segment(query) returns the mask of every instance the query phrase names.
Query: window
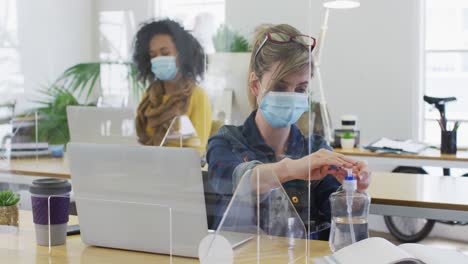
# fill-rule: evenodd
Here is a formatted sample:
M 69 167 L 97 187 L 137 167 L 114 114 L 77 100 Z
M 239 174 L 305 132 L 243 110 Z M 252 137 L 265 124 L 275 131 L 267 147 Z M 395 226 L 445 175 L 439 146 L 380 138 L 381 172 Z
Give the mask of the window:
M 222 119 L 226 122 L 230 122 L 231 118 L 231 113 L 230 106 L 225 108 L 223 99 L 224 91 L 227 87 L 227 83 L 226 74 L 223 67 L 215 67 L 216 63 L 227 65 L 232 62 L 231 59 L 227 59 L 221 56 L 215 57 L 216 50 L 213 38 L 216 34 L 220 26 L 226 23 L 226 0 L 154 0 L 154 13 L 156 18 L 168 18 L 178 22 L 195 37 L 203 48 L 208 60 L 210 64 L 200 85 L 206 91 L 210 98 L 210 101 L 213 105 L 213 113 L 218 119 L 218 113 L 222 113 L 220 116 L 227 113 L 227 117 Z
M 17 33 L 16 0 L 4 0 L 0 2 L 0 77 L 0 93 L 4 99 L 6 95 L 10 95 L 13 93 L 17 93 L 24 92 L 24 78 L 21 70 L 20 57 Z
M 193 30 L 195 26 L 197 17 L 209 14 L 212 16 L 216 28 L 225 21 L 225 0 L 155 0 L 155 17 L 166 17 L 174 19 L 183 24 L 186 29 Z
M 447 116 L 449 121 L 449 130 L 454 120 L 459 120 L 462 122 L 458 131 L 458 146 L 468 146 L 468 1 L 464 0 L 427 0 L 426 5 L 426 55 L 425 94 L 429 96 L 440 97 L 448 97 L 452 96 L 457 97 L 457 101 L 448 103 L 446 107 Z M 436 145 L 440 145 L 440 129 L 437 123 L 439 116 L 438 111 L 426 104 L 424 113 L 425 117 L 424 124 L 424 141 Z
M 131 45 L 129 41 L 133 36 L 133 32 L 135 29 L 135 23 L 132 11 L 106 11 L 99 14 L 100 51 L 99 56 L 101 62 L 113 62 L 110 64 L 101 64 L 101 84 L 102 96 L 99 102 L 99 106 L 126 106 L 132 95 L 129 91 L 128 69 L 126 65 L 114 63 L 117 62 L 126 62 L 130 61 Z
M 468 8 L 464 8 L 463 11 L 463 19 L 464 31 L 468 31 Z
M 225 23 L 225 0 L 157 0 L 155 3 L 155 16 L 161 18 L 169 18 L 175 20 L 183 25 L 185 29 L 190 30 L 203 47 L 206 53 L 210 54 L 215 52 L 212 40 L 213 36 L 220 25 Z

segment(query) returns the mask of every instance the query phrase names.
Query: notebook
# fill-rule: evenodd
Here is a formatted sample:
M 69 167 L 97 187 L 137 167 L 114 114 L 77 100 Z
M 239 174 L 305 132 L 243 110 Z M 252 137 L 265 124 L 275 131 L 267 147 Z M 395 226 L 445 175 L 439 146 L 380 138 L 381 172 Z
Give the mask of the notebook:
M 375 142 L 370 144 L 364 148 L 374 151 L 398 152 L 404 152 L 416 154 L 420 152 L 428 147 L 427 145 L 409 140 L 402 141 L 387 139 L 389 138 L 381 138 Z

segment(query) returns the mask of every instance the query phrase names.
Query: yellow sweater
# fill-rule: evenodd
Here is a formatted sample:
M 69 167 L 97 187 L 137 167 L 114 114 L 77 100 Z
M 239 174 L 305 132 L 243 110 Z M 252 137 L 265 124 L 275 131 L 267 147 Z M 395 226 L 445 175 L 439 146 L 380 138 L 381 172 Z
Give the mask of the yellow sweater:
M 193 92 L 189 101 L 189 105 L 186 114 L 191 121 L 197 133 L 197 138 L 184 139 L 183 143 L 183 147 L 191 147 L 196 149 L 200 151 L 200 154 L 205 154 L 207 142 L 210 135 L 212 121 L 212 117 L 211 106 L 207 95 L 204 90 L 197 86 L 196 86 Z M 177 140 L 169 140 L 164 146 L 179 147 L 181 143 Z M 146 132 L 150 135 L 154 134 L 154 129 L 148 126 L 146 128 Z M 169 95 L 163 95 L 163 103 L 166 103 L 169 98 Z

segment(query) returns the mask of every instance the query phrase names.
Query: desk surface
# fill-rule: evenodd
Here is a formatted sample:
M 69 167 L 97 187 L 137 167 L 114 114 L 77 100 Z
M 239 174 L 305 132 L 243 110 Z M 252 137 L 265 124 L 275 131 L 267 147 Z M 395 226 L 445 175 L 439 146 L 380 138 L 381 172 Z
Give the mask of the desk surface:
M 0 254 L 2 263 L 82 263 L 88 264 L 99 263 L 169 263 L 169 256 L 163 255 L 153 254 L 88 246 L 82 242 L 79 235 L 68 237 L 66 245 L 53 247 L 49 256 L 48 247 L 36 246 L 35 239 L 34 228 L 32 222 L 32 215 L 30 211 L 20 211 L 20 226 L 17 232 L 8 234 L 0 227 Z M 283 246 L 280 247 L 265 240 L 261 240 L 262 256 L 262 263 L 279 263 L 283 264 L 288 262 L 290 256 L 286 255 L 279 255 L 279 250 L 285 251 Z M 249 257 L 240 259 L 236 258 L 234 263 L 258 263 L 255 254 L 256 242 L 251 241 L 243 245 L 239 246 L 236 250 L 248 253 Z M 312 257 L 322 256 L 331 254 L 327 242 L 319 241 L 310 241 L 309 245 Z M 200 263 L 197 259 L 177 257 L 173 257 L 173 264 L 185 264 Z M 70 216 L 70 224 L 77 223 L 77 217 Z M 298 258 L 295 263 L 304 263 L 304 258 Z M 302 255 L 302 251 L 298 254 Z
M 66 178 L 70 178 L 70 171 L 67 163 L 61 158 L 24 158 L 20 159 L 13 159 L 9 161 L 4 160 L 0 162 L 0 172 L 10 173 L 22 175 L 51 177 Z M 445 154 L 441 154 L 439 150 L 433 149 L 428 149 L 419 154 L 403 154 L 381 153 L 370 152 L 370 151 L 364 149 L 358 148 L 347 150 L 337 148 L 334 151 L 347 155 L 366 157 L 382 157 L 389 158 L 412 159 L 440 160 L 451 161 L 464 161 L 468 162 L 468 151 L 460 151 L 455 155 Z
M 380 153 L 372 152 L 368 150 L 360 148 L 349 149 L 343 149 L 337 148 L 333 151 L 347 155 L 367 157 L 386 157 L 390 158 L 411 159 L 418 159 L 435 160 L 442 161 L 440 160 L 449 161 L 464 161 L 468 162 L 468 151 L 462 150 L 464 151 L 458 151 L 457 154 L 441 154 L 439 150 L 430 148 L 427 149 L 418 154 L 406 154 L 384 153 Z
M 70 179 L 70 171 L 67 162 L 62 158 L 23 158 L 19 159 L 4 160 L 0 161 L 0 172 L 31 176 L 53 177 Z
M 8 162 L 7 160 L 0 161 L 0 172 L 10 173 L 22 175 L 52 177 L 65 178 L 70 179 L 70 171 L 67 163 L 61 158 L 24 158 L 22 159 L 13 159 Z M 442 154 L 437 149 L 428 149 L 419 154 L 405 154 L 375 153 L 362 149 L 356 148 L 350 150 L 336 149 L 334 151 L 347 155 L 366 157 L 398 158 L 403 159 L 421 159 L 439 161 L 455 161 L 468 162 L 468 151 L 459 151 L 456 155 Z
M 61 158 L 24 158 L 22 159 L 13 159 L 9 161 L 5 160 L 0 160 L 0 172 L 29 176 L 52 177 L 70 179 L 71 175 L 69 167 L 65 159 Z M 202 169 L 207 170 L 207 165 Z
M 380 172 L 372 174 L 372 180 L 368 192 L 372 199 L 372 204 L 395 205 L 412 207 L 457 210 L 468 211 L 468 195 L 466 195 L 468 188 L 468 177 L 438 176 L 413 174 L 391 173 L 386 173 Z
M 373 203 L 379 204 L 409 206 L 440 209 L 463 210 L 468 210 L 468 196 L 465 195 L 468 188 L 468 178 L 456 177 L 422 175 L 375 172 L 369 190 Z M 0 167 L 0 171 L 17 174 L 39 176 L 66 178 L 70 178 L 70 173 L 66 163 L 63 159 L 45 158 L 40 159 L 21 159 L 13 160 L 8 164 L 3 163 Z

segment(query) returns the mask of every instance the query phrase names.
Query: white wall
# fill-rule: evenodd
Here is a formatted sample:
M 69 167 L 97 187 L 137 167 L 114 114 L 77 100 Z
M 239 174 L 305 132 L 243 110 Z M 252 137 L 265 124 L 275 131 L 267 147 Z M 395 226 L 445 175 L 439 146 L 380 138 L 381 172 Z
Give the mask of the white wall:
M 99 36 L 98 19 L 100 11 L 132 10 L 134 14 L 136 25 L 151 17 L 153 6 L 151 0 L 140 1 L 112 0 L 43 0 L 39 1 L 33 0 L 18 0 L 18 31 L 20 47 L 22 69 L 25 79 L 25 93 L 17 98 L 18 102 L 17 112 L 22 112 L 36 106 L 32 101 L 37 99 L 37 91 L 52 82 L 67 68 L 77 63 L 99 61 Z
M 330 22 L 330 32 L 324 56 L 324 78 L 326 85 L 326 93 L 330 107 L 335 118 L 344 113 L 352 112 L 358 115 L 360 119 L 359 125 L 362 130 L 363 137 L 369 140 L 376 139 L 382 136 L 389 136 L 397 138 L 411 138 L 415 133 L 414 128 L 417 127 L 414 105 L 421 101 L 417 96 L 420 79 L 419 75 L 421 46 L 419 37 L 420 3 L 415 0 L 368 0 L 363 2 L 360 9 L 344 12 L 334 12 Z
M 263 23 L 271 23 L 275 24 L 286 23 L 296 27 L 304 33 L 310 33 L 314 35 L 318 35 L 321 18 L 320 14 L 321 10 L 321 5 L 320 0 L 295 0 L 290 2 L 284 1 L 280 1 L 258 0 L 254 1 L 242 0 L 226 0 L 226 23 L 242 33 L 250 37 L 250 35 L 256 26 Z
M 353 10 L 332 10 L 326 44 L 323 53 L 323 61 L 322 72 L 326 97 L 335 127 L 339 124 L 339 117 L 343 114 L 352 113 L 358 115 L 363 141 L 370 141 L 383 136 L 398 138 L 416 138 L 418 102 L 422 100 L 418 98 L 421 42 L 420 37 L 420 0 L 361 0 L 361 7 Z M 254 1 L 242 0 L 226 0 L 226 23 L 246 34 L 250 34 L 256 25 L 263 23 L 287 23 L 297 27 L 304 32 L 318 36 L 324 11 L 320 1 L 297 0 L 293 2 L 258 0 Z M 318 93 L 316 85 L 313 89 Z
M 350 10 L 333 10 L 331 14 L 328 34 L 323 56 L 323 73 L 326 97 L 336 127 L 342 114 L 353 113 L 359 116 L 359 124 L 365 142 L 384 136 L 399 138 L 407 138 L 416 135 L 417 103 L 421 101 L 418 95 L 419 80 L 420 42 L 419 38 L 420 0 L 361 0 L 361 8 Z M 20 110 L 28 105 L 25 98 L 31 98 L 39 87 L 53 80 L 66 68 L 78 62 L 97 60 L 98 45 L 97 15 L 99 11 L 112 10 L 134 10 L 136 25 L 149 18 L 153 10 L 152 1 L 101 0 L 97 1 L 87 0 L 18 0 L 19 37 L 21 45 L 22 65 L 25 76 L 25 96 L 20 102 Z M 254 1 L 242 0 L 226 0 L 226 22 L 250 37 L 256 25 L 263 23 L 289 23 L 306 33 L 318 36 L 324 9 L 321 6 L 321 1 L 297 0 L 293 3 L 281 1 L 258 0 Z M 245 85 L 241 84 L 234 89 L 245 89 Z
M 21 63 L 24 76 L 25 94 L 18 99 L 18 112 L 33 107 L 31 100 L 37 99 L 37 90 L 51 83 L 67 68 L 77 63 L 95 60 L 97 53 L 94 36 L 91 32 L 94 21 L 92 0 L 43 0 L 39 1 L 33 0 L 19 0 L 17 8 L 18 12 L 18 29 L 21 57 Z

